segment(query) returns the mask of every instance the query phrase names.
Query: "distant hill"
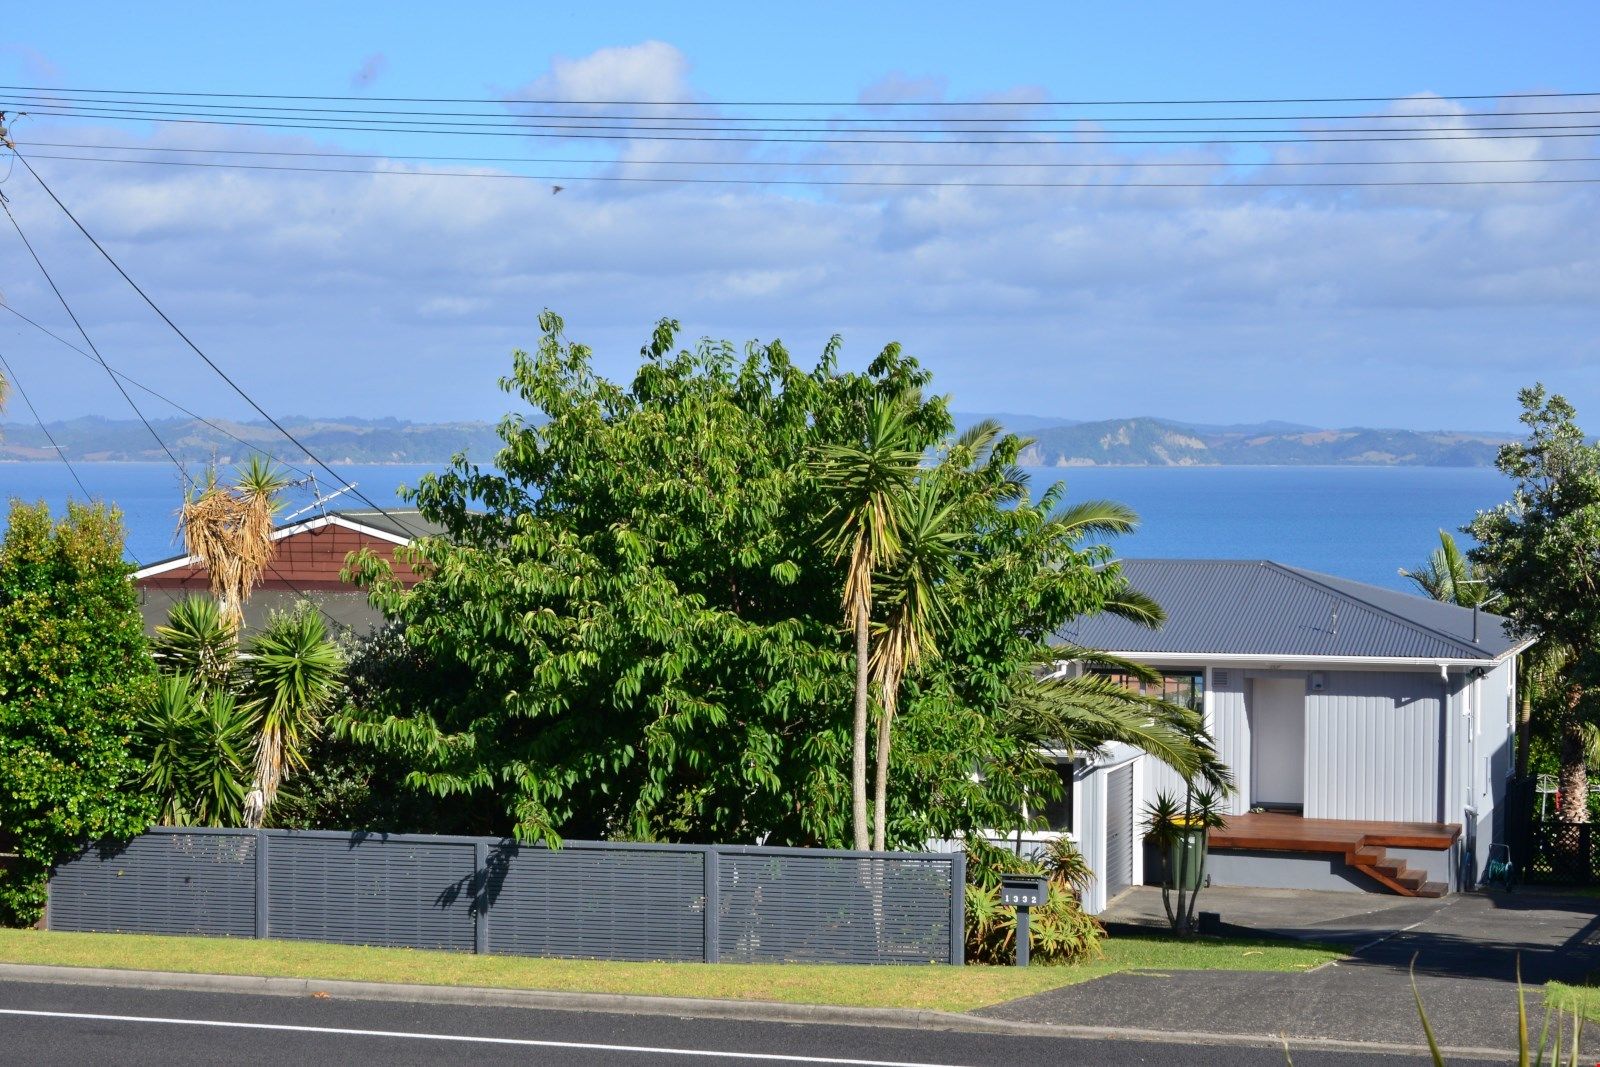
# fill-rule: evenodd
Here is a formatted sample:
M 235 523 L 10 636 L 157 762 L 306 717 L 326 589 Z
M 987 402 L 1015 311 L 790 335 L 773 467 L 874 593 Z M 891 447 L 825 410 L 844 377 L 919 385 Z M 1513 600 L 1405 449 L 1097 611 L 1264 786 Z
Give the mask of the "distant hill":
M 1314 429 L 1285 424 L 1218 427 L 1190 426 L 1152 418 L 1135 418 L 1082 423 L 1028 432 L 1035 441 L 1021 459 L 1030 466 L 1345 465 L 1465 467 L 1493 465 L 1499 446 L 1514 438 L 1510 436 L 1463 431 L 1419 431 L 1354 428 L 1342 429 Z
M 443 463 L 459 450 L 486 461 L 500 446 L 493 425 L 487 422 L 413 423 L 395 419 L 326 419 L 288 418 L 283 425 L 323 460 L 330 463 Z M 290 462 L 302 462 L 303 456 L 266 423 L 210 420 L 226 433 L 193 419 L 164 419 L 152 421 L 157 433 L 183 462 L 233 464 L 245 459 L 256 446 Z M 50 433 L 70 459 L 85 461 L 163 461 L 167 458 L 144 425 L 137 421 L 86 417 L 49 424 Z M 0 460 L 56 460 L 56 454 L 36 424 L 11 421 L 0 425 Z
M 1021 457 L 1030 466 L 1365 465 L 1485 466 L 1493 463 L 1498 447 L 1512 436 L 1470 431 L 1421 431 L 1370 429 L 1321 429 L 1276 421 L 1235 425 L 1199 425 L 1146 417 L 1075 423 L 1057 417 L 954 412 L 958 430 L 988 417 L 1036 442 Z M 349 417 L 332 419 L 290 418 L 284 424 L 326 463 L 443 463 L 459 450 L 482 462 L 491 458 L 500 445 L 493 425 L 486 422 L 426 423 Z M 164 461 L 166 457 L 138 421 L 87 417 L 50 424 L 50 432 L 71 459 L 86 461 Z M 154 422 L 158 432 L 184 462 L 234 464 L 249 455 L 249 447 L 194 419 L 167 419 Z M 54 460 L 56 455 L 37 426 L 14 421 L 0 424 L 0 460 Z M 295 463 L 302 458 L 265 422 L 212 421 L 238 438 Z

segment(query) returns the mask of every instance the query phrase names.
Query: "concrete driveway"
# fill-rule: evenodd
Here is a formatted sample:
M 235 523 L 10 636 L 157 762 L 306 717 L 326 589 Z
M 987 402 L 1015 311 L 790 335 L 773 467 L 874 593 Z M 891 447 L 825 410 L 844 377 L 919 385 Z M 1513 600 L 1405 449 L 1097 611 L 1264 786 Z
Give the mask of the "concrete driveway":
M 1359 894 L 1217 888 L 1202 892 L 1201 908 L 1221 913 L 1227 935 L 1278 936 L 1335 943 L 1350 949 L 1350 958 L 1304 974 L 1204 972 L 1117 975 L 986 1009 L 982 1013 L 1022 1020 L 1300 1037 L 1413 1044 L 1421 1040 L 1408 971 L 1414 957 L 1418 986 L 1441 1044 L 1482 1049 L 1516 1048 L 1516 969 L 1519 958 L 1535 1037 L 1544 1012 L 1537 990 L 1550 978 L 1581 983 L 1600 970 L 1600 900 L 1536 892 L 1458 895 L 1434 900 Z M 1113 933 L 1164 921 L 1159 890 L 1139 888 L 1122 897 L 1105 917 Z

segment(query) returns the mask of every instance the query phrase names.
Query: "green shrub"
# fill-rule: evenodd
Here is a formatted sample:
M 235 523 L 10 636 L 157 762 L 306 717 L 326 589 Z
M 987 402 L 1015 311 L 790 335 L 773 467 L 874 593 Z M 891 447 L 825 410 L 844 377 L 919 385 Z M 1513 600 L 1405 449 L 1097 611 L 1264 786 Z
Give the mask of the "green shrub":
M 980 839 L 970 839 L 967 849 L 966 924 L 966 958 L 969 963 L 1004 964 L 1014 962 L 1016 949 L 1016 909 L 1000 904 L 1001 875 L 1016 873 L 1048 876 L 1051 890 L 1048 904 L 1031 910 L 1029 929 L 1030 962 L 1042 964 L 1066 964 L 1100 957 L 1104 929 L 1098 921 L 1083 911 L 1080 894 L 1093 875 L 1078 849 L 1069 838 L 1058 838 L 1040 860 L 1024 857 Z
M 90 840 L 131 837 L 143 831 L 155 816 L 155 803 L 135 784 L 144 772 L 143 764 L 129 753 L 135 709 L 146 705 L 154 683 L 154 667 L 146 648 L 136 592 L 123 559 L 120 515 L 101 506 L 70 505 L 65 520 L 54 522 L 46 506 L 13 502 L 0 556 L 0 836 L 13 843 L 18 858 L 0 872 L 0 923 L 26 925 L 37 921 L 45 901 L 48 874 L 53 864 Z

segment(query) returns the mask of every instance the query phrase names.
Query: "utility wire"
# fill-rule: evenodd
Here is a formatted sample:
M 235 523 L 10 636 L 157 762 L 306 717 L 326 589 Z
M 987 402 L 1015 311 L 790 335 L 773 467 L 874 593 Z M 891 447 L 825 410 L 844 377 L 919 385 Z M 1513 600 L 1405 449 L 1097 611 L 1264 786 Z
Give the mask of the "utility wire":
M 349 484 L 271 415 L 233 380 L 223 369 L 192 341 L 131 277 L 65 205 L 22 153 L 14 151 L 17 158 L 73 224 L 158 316 L 229 386 L 288 440 L 340 485 Z M 417 536 L 412 529 L 356 488 L 357 497 L 411 535 Z
M 0 204 L 36 264 L 97 360 L 130 407 L 175 466 L 186 488 L 192 483 L 188 473 L 128 392 L 97 348 L 20 226 L 5 199 L 0 196 Z M 27 166 L 27 162 L 18 152 L 14 156 Z
M 358 112 L 307 115 L 263 108 L 259 114 L 217 110 L 203 112 L 168 110 L 71 104 L 24 103 L 31 113 L 42 116 L 162 119 L 172 121 L 187 119 L 271 119 L 289 122 L 341 122 L 362 124 L 356 128 L 386 129 L 395 126 L 474 129 L 611 130 L 683 131 L 688 132 L 870 133 L 968 134 L 977 133 L 1054 134 L 1068 131 L 1052 128 L 1026 128 L 1024 123 L 1080 123 L 1092 120 L 1073 118 L 998 118 L 970 120 L 974 122 L 1002 122 L 1010 125 L 997 129 L 970 129 L 965 118 L 939 120 L 959 125 L 864 127 L 840 131 L 839 121 L 877 122 L 873 119 L 818 119 L 706 116 L 672 116 L 637 119 L 623 116 L 591 115 L 544 116 L 512 113 L 474 113 L 494 121 L 463 121 L 439 112 L 391 113 L 397 118 L 366 118 Z M 1111 130 L 1096 131 L 1113 135 L 1132 132 L 1172 134 L 1189 133 L 1231 134 L 1301 132 L 1291 129 L 1248 127 Z M 1509 125 L 1475 125 L 1468 130 L 1594 129 L 1594 123 L 1520 123 Z M 1384 126 L 1346 127 L 1326 131 L 1357 133 L 1430 132 L 1437 127 Z M 1353 116 L 1358 119 L 1397 122 L 1426 116 L 1401 115 Z M 1283 123 L 1297 120 L 1260 115 L 1247 121 Z M 557 118 L 577 121 L 533 123 L 534 118 Z M 1524 117 L 1516 114 L 1492 113 L 1488 117 L 1504 119 Z M 934 121 L 926 118 L 895 119 L 901 123 Z M 1566 113 L 1590 117 L 1598 112 L 1587 110 Z M 796 125 L 804 121 L 816 121 L 823 125 Z M 731 125 L 760 122 L 763 126 Z M 1459 118 L 1455 114 L 1434 117 Z
M 832 124 L 805 126 L 782 120 L 785 125 L 731 126 L 722 120 L 664 118 L 648 124 L 612 122 L 582 115 L 590 121 L 564 122 L 529 122 L 524 116 L 506 115 L 493 121 L 433 120 L 413 117 L 390 119 L 364 118 L 340 115 L 327 117 L 274 113 L 257 115 L 225 112 L 204 113 L 29 104 L 29 113 L 39 117 L 92 118 L 113 121 L 149 121 L 192 123 L 261 125 L 260 119 L 269 119 L 289 125 L 306 124 L 306 128 L 325 128 L 375 131 L 474 133 L 481 130 L 553 131 L 553 135 L 567 135 L 567 131 L 604 131 L 631 136 L 636 132 L 737 133 L 826 133 L 843 142 L 858 140 L 857 133 L 898 133 L 953 137 L 968 134 L 961 143 L 1012 143 L 987 136 L 993 134 L 1018 134 L 1033 137 L 1073 132 L 1069 130 L 1015 126 L 976 130 L 945 126 L 901 127 L 871 127 L 843 130 Z M 1272 127 L 1152 128 L 1129 130 L 1101 129 L 1092 132 L 1106 137 L 1128 134 L 1210 134 L 1219 136 L 1240 134 L 1345 133 L 1371 134 L 1498 131 L 1596 130 L 1597 123 L 1520 123 L 1446 128 L 1418 126 L 1338 127 L 1319 132 Z M 1013 124 L 1030 120 L 1009 120 Z
M 559 174 L 526 174 L 498 172 L 393 170 L 171 160 L 116 159 L 31 152 L 34 158 L 109 164 L 304 173 L 346 174 L 388 177 L 421 177 L 550 182 L 583 182 L 828 187 L 1073 189 L 1090 190 L 1145 188 L 1261 189 L 1284 188 L 1337 188 L 1463 186 L 1574 185 L 1600 183 L 1600 178 L 1462 179 L 1433 179 L 1354 181 L 1301 181 L 1220 183 L 1210 182 L 1079 182 L 867 180 L 802 178 L 645 176 Z
M 275 455 L 257 443 L 251 442 L 231 432 L 227 428 L 193 412 L 169 397 L 143 384 L 120 371 L 112 370 L 122 380 L 235 441 L 241 445 L 294 472 L 308 478 L 313 476 L 309 472 Z M 92 360 L 92 355 L 6 303 L 0 302 L 0 307 L 70 349 Z
M 682 100 L 670 101 L 626 99 L 590 100 L 519 98 L 518 103 L 581 106 L 773 107 L 1018 107 L 1017 101 L 885 101 L 879 102 L 811 100 Z M 0 89 L 48 93 L 73 93 L 99 95 L 186 97 L 217 99 L 314 100 L 321 101 L 369 101 L 383 103 L 504 103 L 506 97 L 398 97 L 197 91 L 102 89 L 0 85 Z M 1142 99 L 1063 99 L 1026 102 L 1030 107 L 1247 104 L 1354 103 L 1395 102 L 1407 98 L 1395 96 L 1336 96 L 1328 97 Z M 1438 94 L 1441 98 L 1459 100 L 1560 99 L 1600 97 L 1600 92 L 1510 92 L 1469 94 Z
M 62 446 L 58 444 L 35 407 L 17 375 L 4 354 L 0 352 L 0 369 L 4 370 L 6 377 L 22 398 L 47 441 L 63 463 L 86 500 L 94 500 L 93 494 L 88 490 Z
M 1394 136 L 1326 136 L 1259 138 L 1226 137 L 1190 138 L 1121 138 L 1121 131 L 1097 131 L 1104 140 L 1046 138 L 1042 135 L 1022 138 L 969 137 L 929 140 L 911 137 L 835 137 L 757 135 L 709 136 L 703 133 L 674 134 L 670 133 L 594 132 L 583 129 L 551 130 L 529 125 L 516 127 L 423 129 L 410 126 L 378 126 L 298 121 L 273 122 L 238 119 L 108 116 L 67 113 L 40 113 L 40 117 L 83 119 L 106 122 L 145 122 L 173 124 L 424 135 L 618 141 L 651 141 L 713 143 L 836 144 L 904 144 L 954 146 L 977 145 L 1057 145 L 1083 147 L 1127 145 L 1308 144 L 1563 138 L 1596 136 L 1600 126 L 1583 126 L 1581 131 L 1567 127 L 1514 127 L 1520 130 L 1554 129 L 1558 132 L 1489 133 L 1480 135 L 1464 129 L 1433 131 L 1437 134 L 1464 133 L 1464 137 L 1401 132 Z M 620 130 L 620 127 L 596 127 L 595 130 Z
M 978 168 L 1121 169 L 1358 166 L 1425 166 L 1585 162 L 1600 162 L 1600 156 L 1564 156 L 1508 159 L 1309 160 L 1270 160 L 1242 164 L 1228 160 L 1141 161 L 943 161 L 909 160 L 893 161 L 660 159 L 647 161 L 648 166 L 831 168 Z M 613 165 L 625 161 L 612 157 L 600 158 L 430 155 L 289 150 L 210 148 L 92 144 L 75 142 L 29 141 L 31 147 L 63 148 L 90 151 L 110 151 L 202 155 L 478 163 L 527 163 L 589 165 Z
M 173 102 L 133 97 L 83 97 L 78 93 L 23 93 L 7 96 L 25 106 L 80 107 L 137 107 L 203 114 L 216 111 L 289 113 L 308 115 L 495 118 L 584 119 L 603 121 L 688 121 L 711 120 L 733 123 L 813 121 L 835 123 L 910 123 L 931 121 L 928 117 L 826 115 L 743 116 L 723 113 L 674 115 L 639 113 L 600 113 L 595 111 L 523 112 L 506 110 L 525 104 L 516 98 L 500 99 L 498 111 L 307 107 L 283 105 L 212 104 L 189 101 Z M 1412 111 L 1386 114 L 1367 112 L 1332 114 L 1162 115 L 1104 115 L 950 116 L 942 121 L 964 124 L 1004 123 L 1021 121 L 1057 123 L 1101 122 L 1138 123 L 1161 121 L 1186 122 L 1233 121 L 1336 121 L 1361 119 L 1391 121 L 1422 119 L 1507 118 L 1588 115 L 1598 113 L 1592 108 L 1502 111 Z M 1007 106 L 1024 113 L 1049 109 L 1047 105 L 1014 103 Z

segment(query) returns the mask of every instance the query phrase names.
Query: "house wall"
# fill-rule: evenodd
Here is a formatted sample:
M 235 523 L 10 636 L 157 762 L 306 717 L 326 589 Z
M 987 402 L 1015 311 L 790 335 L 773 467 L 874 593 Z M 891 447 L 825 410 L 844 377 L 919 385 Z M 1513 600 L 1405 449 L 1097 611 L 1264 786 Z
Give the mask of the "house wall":
M 1228 814 L 1241 814 L 1249 809 L 1250 728 L 1246 710 L 1244 672 L 1236 668 L 1206 668 L 1205 715 L 1220 757 L 1235 773 L 1239 790 L 1225 800 L 1224 809 Z M 1163 792 L 1182 798 L 1184 782 L 1178 773 L 1156 760 L 1146 758 L 1143 762 L 1143 786 L 1139 793 L 1141 804 L 1150 804 Z
M 1444 683 L 1437 673 L 1370 671 L 1322 672 L 1323 690 L 1306 692 L 1306 732 L 1305 817 L 1312 818 L 1399 821 L 1439 821 L 1440 812 L 1441 703 Z

